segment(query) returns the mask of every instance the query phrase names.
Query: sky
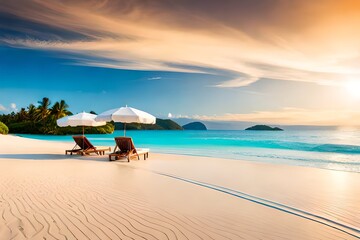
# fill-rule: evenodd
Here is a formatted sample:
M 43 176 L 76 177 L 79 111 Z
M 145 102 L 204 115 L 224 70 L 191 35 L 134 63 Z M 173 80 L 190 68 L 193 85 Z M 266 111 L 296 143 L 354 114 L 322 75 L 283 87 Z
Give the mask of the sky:
M 109 109 L 127 105 L 149 112 L 158 117 L 188 118 L 206 121 L 235 122 L 240 121 L 287 125 L 360 126 L 360 27 L 360 1 L 356 0 L 225 0 L 221 1 L 205 0 L 100 0 L 96 1 L 40 0 L 0 0 L 0 113 L 15 112 L 31 103 L 35 104 L 43 97 L 49 97 L 53 102 L 65 99 L 73 113 L 92 110 L 98 113 Z

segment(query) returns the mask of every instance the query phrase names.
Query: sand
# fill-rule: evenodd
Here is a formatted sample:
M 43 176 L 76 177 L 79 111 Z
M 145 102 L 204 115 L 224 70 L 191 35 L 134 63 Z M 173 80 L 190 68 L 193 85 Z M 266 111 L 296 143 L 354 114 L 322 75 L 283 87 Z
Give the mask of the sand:
M 71 143 L 60 143 L 0 135 L 0 239 L 217 239 L 360 239 L 360 174 L 311 168 L 211 158 L 151 153 L 148 160 L 136 160 L 129 162 L 108 162 L 106 156 L 64 156 L 64 150 L 73 148 Z

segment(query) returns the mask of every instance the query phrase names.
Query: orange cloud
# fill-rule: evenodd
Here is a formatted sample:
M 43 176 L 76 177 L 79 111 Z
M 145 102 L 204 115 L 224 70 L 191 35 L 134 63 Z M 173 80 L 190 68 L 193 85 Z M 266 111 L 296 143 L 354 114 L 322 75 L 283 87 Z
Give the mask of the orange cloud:
M 330 85 L 343 85 L 348 78 L 360 78 L 360 71 L 357 63 L 360 57 L 359 52 L 360 29 L 355 27 L 360 25 L 360 3 L 355 0 L 337 1 L 333 0 L 263 1 L 227 1 L 220 3 L 216 1 L 139 1 L 135 0 L 121 1 L 54 1 L 34 0 L 32 1 L 10 1 L 2 3 L 0 10 L 18 18 L 55 29 L 48 36 L 32 25 L 33 29 L 14 25 L 15 30 L 31 35 L 35 32 L 42 37 L 19 38 L 15 37 L 0 39 L 3 43 L 19 47 L 36 48 L 75 53 L 90 57 L 79 59 L 77 64 L 110 68 L 148 70 L 185 71 L 192 72 L 196 70 L 175 67 L 168 64 L 191 65 L 231 71 L 239 76 L 230 75 L 217 87 L 239 87 L 248 85 L 262 78 L 311 82 Z M 61 35 L 60 31 L 66 31 L 67 35 L 76 35 L 75 39 Z

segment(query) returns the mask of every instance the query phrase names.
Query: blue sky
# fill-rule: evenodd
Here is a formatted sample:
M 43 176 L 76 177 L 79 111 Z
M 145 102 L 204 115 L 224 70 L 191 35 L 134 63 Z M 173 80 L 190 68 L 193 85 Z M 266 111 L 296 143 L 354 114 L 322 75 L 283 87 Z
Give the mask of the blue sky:
M 45 96 L 55 101 L 62 99 L 67 100 L 73 112 L 93 110 L 99 112 L 112 108 L 127 105 L 149 110 L 159 116 L 166 116 L 169 112 L 192 115 L 197 113 L 208 114 L 213 111 L 208 107 L 209 103 L 214 107 L 221 108 L 221 104 L 216 100 L 225 96 L 227 91 L 218 91 L 212 86 L 221 80 L 220 76 L 205 74 L 198 74 L 155 71 L 125 70 L 73 65 L 73 61 L 66 55 L 53 52 L 6 47 L 2 47 L 0 51 L 1 55 L 0 64 L 0 73 L 2 77 L 2 84 L 0 101 L 5 107 L 15 102 L 18 108 L 25 107 L 30 103 L 35 103 Z
M 183 115 L 208 114 L 215 112 L 212 107 L 225 111 L 230 109 L 217 100 L 229 95 L 234 101 L 237 93 L 227 89 L 220 91 L 212 86 L 222 80 L 221 76 L 207 74 L 155 71 L 125 70 L 73 65 L 74 61 L 68 56 L 54 52 L 7 47 L 3 45 L 0 49 L 1 56 L 0 63 L 0 75 L 2 76 L 0 101 L 5 107 L 15 102 L 18 108 L 25 107 L 30 103 L 35 103 L 45 96 L 55 101 L 65 98 L 73 112 L 93 110 L 99 112 L 112 108 L 127 105 L 149 110 L 159 116 L 166 116 L 169 112 Z
M 206 116 L 221 116 L 225 114 L 244 114 L 256 111 L 265 111 L 292 106 L 311 107 L 314 103 L 326 105 L 331 95 L 336 89 L 311 83 L 282 81 L 278 80 L 265 79 L 241 88 L 220 88 L 215 86 L 226 78 L 214 70 L 212 74 L 194 73 L 184 73 L 164 71 L 153 71 L 127 70 L 77 65 L 70 55 L 52 51 L 37 50 L 2 46 L 0 50 L 0 75 L 2 76 L 0 94 L 0 103 L 8 109 L 2 112 L 12 111 L 11 104 L 16 103 L 16 110 L 25 107 L 30 103 L 35 103 L 43 97 L 48 97 L 54 102 L 63 99 L 70 105 L 70 110 L 74 112 L 88 111 L 92 110 L 98 113 L 113 108 L 127 105 L 148 111 L 159 117 L 166 118 L 169 112 L 175 117 L 204 118 L 204 120 L 217 121 Z M 311 97 L 322 91 L 325 98 Z M 236 119 L 225 119 L 229 121 L 236 121 Z
M 338 2 L 324 0 L 325 9 L 319 8 L 310 1 L 293 1 L 290 7 L 282 1 L 229 1 L 220 8 L 217 1 L 174 1 L 171 5 L 164 1 L 148 4 L 143 1 L 85 2 L 30 1 L 4 2 L 0 7 L 0 111 L 4 113 L 35 103 L 43 97 L 48 97 L 54 102 L 63 99 L 67 101 L 72 112 L 88 111 L 92 110 L 99 113 L 108 109 L 127 105 L 147 111 L 164 119 L 170 112 L 175 117 L 185 117 L 206 121 L 240 121 L 276 124 L 313 125 L 357 125 L 360 121 L 360 76 L 358 63 L 360 58 L 358 43 L 360 32 L 349 27 L 359 21 L 360 6 L 351 0 Z M 262 17 L 256 17 L 260 12 Z

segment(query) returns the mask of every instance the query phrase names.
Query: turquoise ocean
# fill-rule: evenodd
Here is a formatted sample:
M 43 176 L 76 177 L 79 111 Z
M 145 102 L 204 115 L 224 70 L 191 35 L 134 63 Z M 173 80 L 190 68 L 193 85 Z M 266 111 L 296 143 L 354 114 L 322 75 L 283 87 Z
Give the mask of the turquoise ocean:
M 152 152 L 214 157 L 225 158 L 231 160 L 242 160 L 304 166 L 322 168 L 335 170 L 356 172 L 360 173 L 360 130 L 301 130 L 303 131 L 291 130 L 278 132 L 268 131 L 246 131 L 240 130 L 232 131 L 228 130 L 188 131 L 153 131 L 127 131 L 126 135 L 133 138 L 135 145 L 140 148 L 150 148 Z M 123 131 L 116 131 L 112 134 L 102 135 L 86 135 L 94 145 L 105 146 L 114 146 L 114 137 L 123 136 Z M 43 140 L 73 142 L 71 135 L 59 136 L 37 135 L 19 134 L 19 136 Z

